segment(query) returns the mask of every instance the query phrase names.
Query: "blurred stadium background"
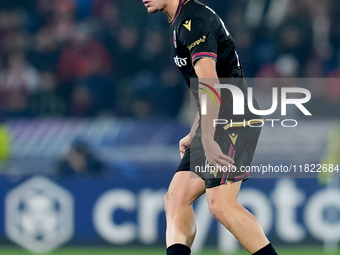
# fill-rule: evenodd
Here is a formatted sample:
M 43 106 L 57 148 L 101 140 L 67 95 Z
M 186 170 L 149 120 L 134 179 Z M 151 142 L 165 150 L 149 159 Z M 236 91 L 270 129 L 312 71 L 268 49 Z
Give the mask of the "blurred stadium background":
M 72 254 L 159 254 L 164 250 L 165 217 L 162 208 L 162 199 L 175 168 L 179 161 L 178 142 L 189 130 L 187 88 L 171 57 L 168 24 L 163 14 L 148 15 L 140 0 L 0 0 L 0 254 L 27 254 L 31 253 Z M 340 0 L 201 0 L 213 8 L 222 17 L 233 36 L 247 77 L 256 78 L 306 78 L 313 98 L 307 106 L 314 116 L 308 119 L 293 115 L 299 119 L 299 127 L 287 131 L 279 126 L 275 128 L 264 127 L 254 164 L 340 164 L 340 85 L 338 79 L 340 75 Z M 327 179 L 325 175 L 318 178 L 253 179 L 244 183 L 239 199 L 261 222 L 266 232 L 281 254 L 340 254 L 340 185 L 337 178 Z M 194 205 L 197 215 L 198 231 L 194 251 L 199 254 L 246 254 L 234 239 L 210 217 L 204 197 Z M 265 101 L 265 91 L 260 100 Z

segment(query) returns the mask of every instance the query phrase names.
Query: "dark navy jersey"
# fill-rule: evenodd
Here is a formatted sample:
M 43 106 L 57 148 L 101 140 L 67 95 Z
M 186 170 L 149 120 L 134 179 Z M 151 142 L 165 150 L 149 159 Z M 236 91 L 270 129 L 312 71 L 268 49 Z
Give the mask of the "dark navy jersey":
M 213 10 L 206 6 L 194 0 L 180 0 L 176 15 L 171 23 L 173 46 L 173 52 L 175 64 L 179 67 L 189 85 L 190 79 L 196 76 L 193 66 L 197 60 L 204 57 L 208 57 L 214 59 L 217 65 L 217 76 L 226 78 L 234 76 L 239 77 L 242 75 L 240 62 L 234 46 L 234 42 L 230 34 L 226 28 L 223 22 Z M 236 74 L 233 70 L 237 70 Z
M 243 78 L 242 68 L 235 48 L 234 41 L 220 17 L 209 7 L 195 0 L 180 0 L 174 19 L 171 22 L 171 28 L 172 52 L 175 64 L 177 65 L 183 75 L 195 98 L 197 104 L 200 109 L 198 97 L 198 82 L 189 82 L 193 78 L 197 78 L 194 68 L 195 63 L 200 59 L 206 57 L 211 58 L 216 61 L 216 70 L 219 78 L 228 78 L 233 80 L 235 85 L 239 87 L 244 93 L 246 101 L 247 102 L 246 84 Z M 220 109 L 220 114 L 219 118 L 236 120 L 251 119 L 259 117 L 250 113 L 247 106 L 245 104 L 245 115 L 241 116 L 233 116 L 233 101 L 231 93 L 228 89 L 221 89 L 221 100 L 223 105 Z

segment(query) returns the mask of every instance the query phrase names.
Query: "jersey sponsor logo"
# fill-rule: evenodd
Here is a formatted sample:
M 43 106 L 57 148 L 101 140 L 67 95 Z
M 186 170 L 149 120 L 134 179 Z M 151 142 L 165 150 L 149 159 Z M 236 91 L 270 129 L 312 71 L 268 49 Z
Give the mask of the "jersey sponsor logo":
M 187 58 L 181 58 L 177 56 L 175 58 L 174 56 L 174 61 L 175 63 L 179 68 L 187 65 Z
M 194 42 L 190 45 L 188 47 L 189 51 L 190 50 L 195 47 L 206 41 L 206 37 L 204 34 L 202 38 L 200 38 Z
M 183 25 L 184 27 L 190 31 L 191 31 L 191 20 L 187 20 Z
M 176 32 L 174 29 L 173 34 L 173 43 L 175 48 L 177 48 L 177 43 Z

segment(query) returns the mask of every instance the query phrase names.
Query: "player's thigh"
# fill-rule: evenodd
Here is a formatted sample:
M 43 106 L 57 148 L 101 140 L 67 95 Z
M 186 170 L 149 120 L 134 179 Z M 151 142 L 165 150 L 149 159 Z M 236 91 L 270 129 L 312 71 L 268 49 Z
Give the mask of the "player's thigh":
M 189 171 L 179 171 L 175 173 L 175 174 L 169 186 L 168 191 L 164 199 L 165 205 L 171 201 L 171 204 L 186 205 L 190 205 L 199 197 L 205 192 L 205 184 L 204 180 L 199 177 L 195 174 Z

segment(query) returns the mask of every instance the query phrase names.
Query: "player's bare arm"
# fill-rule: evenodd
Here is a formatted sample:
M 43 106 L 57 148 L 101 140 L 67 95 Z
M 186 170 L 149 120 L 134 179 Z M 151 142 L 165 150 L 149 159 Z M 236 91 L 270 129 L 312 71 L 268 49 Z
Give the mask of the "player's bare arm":
M 189 134 L 181 139 L 179 143 L 179 147 L 180 153 L 181 158 L 183 158 L 184 154 L 186 150 L 190 144 L 192 139 L 195 135 L 198 125 L 199 118 L 199 114 L 197 113 L 193 123 Z
M 213 126 L 213 120 L 218 119 L 219 107 L 215 106 L 212 100 L 207 100 L 207 107 L 208 111 L 206 115 L 202 115 L 201 118 L 202 138 L 202 142 L 209 164 L 216 166 L 218 165 L 223 166 L 228 166 L 232 167 L 234 162 L 233 159 L 224 154 L 219 146 L 214 139 L 215 132 L 215 128 Z M 216 62 L 211 58 L 203 58 L 198 60 L 195 64 L 194 68 L 197 76 L 200 82 L 209 83 L 209 85 L 213 87 L 214 85 L 220 83 L 216 71 Z M 220 95 L 220 89 L 215 89 L 218 94 Z M 199 93 L 199 99 L 201 96 Z M 198 92 L 201 93 L 201 91 Z

